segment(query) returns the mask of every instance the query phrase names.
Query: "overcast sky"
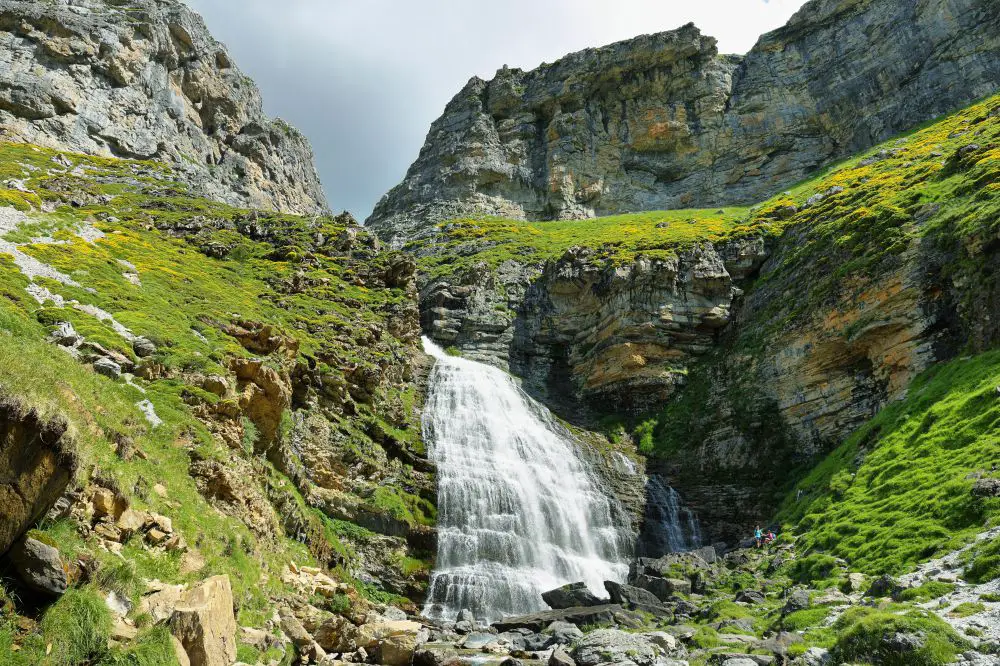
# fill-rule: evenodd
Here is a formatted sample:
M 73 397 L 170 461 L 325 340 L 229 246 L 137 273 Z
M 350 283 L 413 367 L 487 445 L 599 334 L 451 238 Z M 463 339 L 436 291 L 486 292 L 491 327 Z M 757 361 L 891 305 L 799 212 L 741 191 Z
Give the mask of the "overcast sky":
M 721 52 L 742 54 L 752 47 L 759 34 L 783 25 L 805 0 L 445 0 L 187 0 L 204 18 L 216 38 L 226 43 L 241 68 L 255 80 L 262 91 L 267 114 L 284 118 L 308 135 L 316 153 L 317 163 L 332 208 L 347 209 L 362 221 L 385 192 L 400 181 L 419 151 L 431 122 L 440 115 L 445 105 L 474 74 L 488 80 L 503 65 L 529 69 L 573 51 L 674 28 L 693 21 L 704 33 L 718 38 Z

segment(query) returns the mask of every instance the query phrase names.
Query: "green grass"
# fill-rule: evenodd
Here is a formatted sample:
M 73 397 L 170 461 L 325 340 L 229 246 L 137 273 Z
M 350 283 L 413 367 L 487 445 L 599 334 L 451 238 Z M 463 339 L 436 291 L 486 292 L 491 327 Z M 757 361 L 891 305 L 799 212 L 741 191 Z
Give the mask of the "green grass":
M 960 618 L 966 617 L 980 613 L 986 610 L 986 606 L 982 603 L 978 602 L 964 602 L 949 611 L 949 616 Z
M 839 662 L 858 662 L 876 664 L 880 666 L 942 666 L 953 662 L 958 652 L 968 647 L 968 643 L 956 634 L 950 626 L 933 614 L 917 611 L 899 614 L 889 611 L 858 607 L 848 610 L 834 625 L 838 634 L 833 651 L 834 658 Z M 898 653 L 886 646 L 884 639 L 898 632 L 922 635 L 923 647 L 913 652 Z
M 107 323 L 69 305 L 39 304 L 24 290 L 29 283 L 7 255 L 0 255 L 0 392 L 21 400 L 46 418 L 65 417 L 80 463 L 79 487 L 96 478 L 121 490 L 133 508 L 163 513 L 206 564 L 200 570 L 181 574 L 181 553 L 150 552 L 134 539 L 122 548 L 127 565 L 80 536 L 71 520 L 39 525 L 38 536 L 57 545 L 66 560 L 92 556 L 101 565 L 97 585 L 135 599 L 143 578 L 188 583 L 213 574 L 229 574 L 241 623 L 260 626 L 270 617 L 274 599 L 285 595 L 279 572 L 290 561 L 314 565 L 358 562 L 349 542 L 362 528 L 338 536 L 327 517 L 302 499 L 309 478 L 282 473 L 254 452 L 295 435 L 297 405 L 285 409 L 276 425 L 245 412 L 244 440 L 228 443 L 211 431 L 212 411 L 226 402 L 200 388 L 203 375 L 229 375 L 233 359 L 262 358 L 266 365 L 314 392 L 308 399 L 324 404 L 328 427 L 350 445 L 355 462 L 387 476 L 346 488 L 364 502 L 376 488 L 390 488 L 414 523 L 433 523 L 434 515 L 426 500 L 405 490 L 415 486 L 408 465 L 388 465 L 381 441 L 422 453 L 415 389 L 401 377 L 413 342 L 391 333 L 411 306 L 406 290 L 383 282 L 395 255 L 375 252 L 367 236 L 336 220 L 247 211 L 188 196 L 164 165 L 63 154 L 83 175 L 51 173 L 55 151 L 0 141 L 0 180 L 23 179 L 36 194 L 17 198 L 15 206 L 30 213 L 28 222 L 5 237 L 25 252 L 71 276 L 80 288 L 40 278 L 36 281 L 62 297 L 105 310 L 125 326 L 157 344 L 154 357 L 140 361 L 159 370 L 141 389 L 102 377 L 45 340 L 54 324 L 67 320 L 88 339 L 140 363 L 129 343 Z M 189 472 L 192 459 L 227 463 L 242 457 L 255 472 L 252 480 L 275 506 L 275 519 L 288 532 L 265 537 L 252 533 L 237 517 L 220 512 L 202 496 Z M 275 349 L 248 349 L 239 341 L 237 328 L 267 325 L 280 343 Z M 144 455 L 125 461 L 116 454 L 114 439 L 127 436 Z M 164 424 L 152 429 L 135 405 L 148 398 Z M 156 663 L 152 646 L 120 657 L 124 663 Z M 90 244 L 71 231 L 83 224 L 95 225 L 106 234 Z M 135 265 L 142 287 L 127 281 L 122 260 Z M 0 648 L 18 632 L 0 625 Z M 38 236 L 54 236 L 60 244 L 30 243 Z M 157 482 L 169 491 L 166 499 L 151 491 Z M 345 568 L 333 573 L 350 581 Z
M 917 587 L 908 588 L 899 593 L 896 598 L 900 601 L 926 602 L 940 597 L 953 592 L 956 586 L 952 583 L 947 583 L 936 581 L 928 581 Z
M 113 622 L 109 611 L 100 593 L 92 588 L 69 589 L 45 614 L 41 622 L 42 640 L 39 646 L 44 653 L 51 644 L 51 652 L 46 659 L 54 666 L 76 666 L 101 657 L 106 653 Z
M 789 495 L 778 517 L 800 535 L 797 545 L 800 551 L 820 551 L 815 557 L 844 557 L 853 569 L 872 574 L 900 572 L 919 561 L 950 550 L 971 539 L 1000 508 L 996 500 L 976 500 L 971 494 L 971 473 L 988 468 L 1000 455 L 1000 403 L 995 388 L 1000 382 L 1000 351 L 937 365 L 914 380 L 905 400 L 887 406 L 817 467 Z M 977 579 L 996 571 L 992 553 L 984 550 L 971 576 Z

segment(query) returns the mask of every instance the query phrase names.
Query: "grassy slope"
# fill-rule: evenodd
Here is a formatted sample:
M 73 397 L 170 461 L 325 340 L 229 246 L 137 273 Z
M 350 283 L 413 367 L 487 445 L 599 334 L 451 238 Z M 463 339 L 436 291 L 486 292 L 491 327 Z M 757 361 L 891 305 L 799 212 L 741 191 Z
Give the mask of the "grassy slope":
M 348 231 L 333 220 L 250 213 L 184 195 L 160 165 L 64 155 L 78 171 L 65 170 L 53 162 L 56 153 L 24 145 L 0 144 L 0 182 L 22 178 L 32 194 L 0 189 L 0 199 L 30 213 L 32 222 L 5 238 L 18 244 L 46 234 L 62 242 L 24 246 L 22 250 L 70 275 L 80 288 L 38 278 L 50 291 L 108 311 L 136 334 L 151 338 L 159 348 L 153 360 L 163 366 L 166 378 L 140 383 L 144 390 L 100 376 L 46 340 L 52 323 L 69 320 L 87 338 L 135 359 L 131 346 L 105 322 L 50 301 L 42 308 L 25 290 L 28 282 L 6 254 L 0 258 L 0 391 L 29 403 L 43 414 L 66 416 L 83 462 L 81 484 L 91 475 L 121 490 L 135 507 L 172 516 L 174 526 L 203 557 L 206 565 L 197 572 L 181 573 L 179 554 L 152 554 L 138 544 L 126 543 L 123 553 L 143 578 L 186 582 L 217 573 L 231 574 L 241 624 L 258 625 L 271 616 L 274 600 L 284 593 L 279 576 L 285 562 L 318 563 L 304 544 L 281 536 L 273 543 L 254 536 L 241 522 L 214 509 L 198 492 L 187 468 L 192 458 L 226 461 L 250 453 L 223 446 L 194 415 L 191 406 L 216 398 L 184 383 L 186 378 L 225 372 L 226 359 L 251 355 L 221 329 L 232 321 L 264 321 L 300 341 L 299 359 L 310 359 L 327 382 L 343 384 L 347 368 L 373 372 L 389 358 L 405 356 L 405 344 L 387 333 L 374 342 L 372 331 L 409 301 L 403 290 L 366 285 L 366 271 L 384 263 L 360 242 L 348 253 L 317 246 L 317 235 L 336 240 Z M 365 529 L 342 526 L 308 507 L 289 482 L 266 462 L 250 458 L 276 495 L 286 495 L 327 548 L 350 560 L 351 548 L 338 540 L 337 532 L 364 537 Z M 59 618 L 69 604 L 85 603 L 85 596 L 69 596 L 52 607 L 15 656 L 19 663 L 41 663 L 47 642 L 57 645 L 51 663 L 71 663 L 57 655 L 74 647 Z M 416 446 L 420 436 L 408 407 L 391 419 L 368 404 L 357 403 L 358 414 L 341 424 L 359 444 L 367 439 L 362 424 L 372 423 Z M 37 536 L 57 544 L 68 561 L 90 556 L 111 565 L 118 559 L 79 537 L 70 521 L 41 526 Z M 132 438 L 145 457 L 124 461 L 116 455 L 111 439 L 116 433 Z M 135 405 L 149 398 L 164 424 L 151 429 Z M 0 611 L 0 651 L 7 655 L 15 631 Z M 90 244 L 71 231 L 85 224 L 93 224 L 106 235 Z M 393 390 L 383 397 L 387 404 L 412 405 L 412 394 Z M 124 279 L 121 259 L 132 263 L 142 282 L 141 288 Z M 311 286 L 301 291 L 284 288 L 298 273 Z M 104 656 L 126 663 L 157 663 L 153 657 L 136 662 L 123 654 Z M 157 482 L 167 487 L 166 499 L 150 491 Z M 400 491 L 390 498 L 394 506 L 411 495 Z M 135 649 L 157 652 L 141 642 Z

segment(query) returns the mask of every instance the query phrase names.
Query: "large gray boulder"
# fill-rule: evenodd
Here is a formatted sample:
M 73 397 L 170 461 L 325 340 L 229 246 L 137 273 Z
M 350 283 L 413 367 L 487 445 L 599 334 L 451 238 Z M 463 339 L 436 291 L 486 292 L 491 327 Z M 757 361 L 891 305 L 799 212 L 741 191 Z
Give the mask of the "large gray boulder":
M 68 587 L 67 574 L 58 549 L 32 538 L 24 538 L 12 548 L 9 555 L 14 571 L 27 588 L 34 592 L 53 597 L 62 595 Z
M 658 634 L 652 639 L 647 635 L 630 633 L 616 629 L 599 629 L 586 635 L 574 645 L 570 654 L 578 666 L 596 666 L 600 664 L 619 664 L 632 663 L 638 666 L 660 666 L 669 655 L 663 645 L 672 645 L 672 643 L 664 643 L 663 635 Z
M 574 582 L 542 593 L 542 598 L 549 607 L 555 609 L 561 609 L 585 606 L 593 606 L 606 604 L 608 600 L 599 598 L 590 591 L 584 582 Z

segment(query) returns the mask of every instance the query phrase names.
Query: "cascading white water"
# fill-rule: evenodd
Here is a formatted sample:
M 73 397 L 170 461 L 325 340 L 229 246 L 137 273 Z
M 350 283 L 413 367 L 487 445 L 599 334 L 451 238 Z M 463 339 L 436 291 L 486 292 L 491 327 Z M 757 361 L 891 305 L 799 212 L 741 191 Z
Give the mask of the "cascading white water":
M 425 338 L 424 350 L 437 359 L 424 412 L 424 437 L 438 471 L 438 553 L 424 612 L 428 616 L 453 620 L 462 609 L 470 609 L 478 619 L 489 621 L 546 608 L 539 593 L 569 582 L 584 581 L 593 592 L 605 597 L 603 580 L 624 581 L 631 548 L 630 535 L 613 521 L 612 499 L 598 487 L 569 432 L 542 406 L 521 391 L 510 376 L 495 368 L 449 355 Z
M 643 550 L 650 556 L 658 556 L 667 552 L 681 552 L 698 548 L 702 541 L 700 525 L 694 513 L 682 504 L 679 494 L 658 476 L 652 474 L 646 483 L 647 503 L 645 513 L 645 521 Z

